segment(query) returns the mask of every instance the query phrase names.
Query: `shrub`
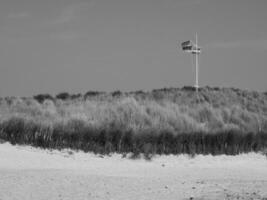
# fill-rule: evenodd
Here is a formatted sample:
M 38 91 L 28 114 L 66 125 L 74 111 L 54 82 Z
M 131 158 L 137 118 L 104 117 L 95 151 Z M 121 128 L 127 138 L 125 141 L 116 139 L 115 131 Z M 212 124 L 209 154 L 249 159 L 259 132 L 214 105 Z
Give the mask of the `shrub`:
M 60 93 L 56 95 L 56 98 L 62 100 L 66 100 L 71 98 L 71 95 L 68 93 L 66 92 L 62 92 L 64 93 Z
M 85 93 L 84 98 L 96 96 L 103 94 L 104 94 L 104 92 L 94 91 L 87 91 L 89 92 Z
M 82 94 L 78 93 L 80 94 L 74 94 L 70 95 L 70 99 L 73 100 L 78 99 L 82 97 Z
M 197 89 L 195 87 L 191 86 L 184 86 L 182 89 L 182 90 L 187 91 L 195 91 Z
M 115 91 L 111 93 L 112 97 L 118 97 L 122 95 L 122 92 L 118 90 L 116 91 Z
M 46 100 L 53 100 L 53 97 L 51 95 L 47 94 L 40 94 L 33 97 L 33 98 L 40 103 L 42 103 Z

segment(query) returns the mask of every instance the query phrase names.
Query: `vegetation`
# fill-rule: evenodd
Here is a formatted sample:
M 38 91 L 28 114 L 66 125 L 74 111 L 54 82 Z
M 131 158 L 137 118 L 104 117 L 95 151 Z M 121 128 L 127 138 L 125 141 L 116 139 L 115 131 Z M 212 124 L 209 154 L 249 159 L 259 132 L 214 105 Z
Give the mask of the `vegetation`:
M 201 88 L 197 96 L 192 86 L 181 88 L 166 88 L 149 92 L 140 91 L 125 93 L 118 91 L 110 93 L 90 91 L 83 95 L 79 94 L 73 95 L 62 93 L 53 97 L 47 94 L 34 96 L 33 98 L 20 98 L 8 97 L 0 100 L 0 139 L 9 141 L 13 144 L 26 144 L 46 148 L 69 148 L 108 154 L 112 152 L 126 153 L 131 152 L 135 155 L 144 152 L 148 159 L 152 154 L 174 154 L 187 153 L 192 155 L 197 154 L 228 154 L 233 155 L 245 152 L 265 150 L 267 146 L 267 97 L 266 93 L 227 88 Z

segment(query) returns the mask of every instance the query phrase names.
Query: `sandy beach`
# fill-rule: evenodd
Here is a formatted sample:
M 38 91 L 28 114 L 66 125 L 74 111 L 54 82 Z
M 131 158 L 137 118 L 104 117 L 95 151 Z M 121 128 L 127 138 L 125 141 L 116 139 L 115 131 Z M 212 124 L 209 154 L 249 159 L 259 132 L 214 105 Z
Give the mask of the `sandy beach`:
M 105 156 L 95 155 L 91 153 L 77 152 L 66 150 L 59 151 L 55 150 L 51 151 L 27 146 L 13 146 L 7 142 L 0 145 L 0 200 L 27 199 L 27 200 L 64 199 L 74 199 L 78 200 L 91 199 L 119 199 L 123 200 L 128 199 L 169 199 L 167 200 L 181 199 L 267 199 L 267 157 L 263 155 L 254 153 L 244 154 L 236 156 L 205 156 L 199 155 L 193 158 L 186 155 L 174 156 L 155 156 L 150 162 L 143 159 L 134 159 L 124 158 L 120 155 L 116 154 L 109 156 Z

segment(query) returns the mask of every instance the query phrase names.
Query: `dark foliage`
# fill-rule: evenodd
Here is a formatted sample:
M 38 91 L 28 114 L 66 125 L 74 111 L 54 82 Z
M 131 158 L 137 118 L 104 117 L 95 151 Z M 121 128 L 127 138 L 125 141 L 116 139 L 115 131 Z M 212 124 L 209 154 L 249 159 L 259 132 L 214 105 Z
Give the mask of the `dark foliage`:
M 54 99 L 51 95 L 47 94 L 39 94 L 33 97 L 33 98 L 40 103 L 42 103 L 46 100 L 54 100 Z
M 73 100 L 78 99 L 82 97 L 82 94 L 78 93 L 79 94 L 74 94 L 70 95 L 71 100 Z
M 84 94 L 84 98 L 96 96 L 100 95 L 105 93 L 106 92 L 94 91 L 88 91 L 88 92 Z
M 181 89 L 184 91 L 195 91 L 197 89 L 195 87 L 191 86 L 185 86 Z
M 139 90 L 138 91 L 130 92 L 130 94 L 141 95 L 145 95 L 147 93 L 143 92 L 145 91 Z
M 118 90 L 113 92 L 110 94 L 114 97 L 118 97 L 122 95 L 122 92 Z
M 56 95 L 56 98 L 62 100 L 67 100 L 71 98 L 71 95 L 69 93 L 65 92 L 61 93 L 60 93 Z
M 179 154 L 184 153 L 193 155 L 198 154 L 209 154 L 216 155 L 221 154 L 234 155 L 246 152 L 254 151 L 256 152 L 266 149 L 267 145 L 267 133 L 262 132 L 258 133 L 243 133 L 235 131 L 230 131 L 213 134 L 200 132 L 196 133 L 180 133 L 175 134 L 167 130 L 163 130 L 155 135 L 154 130 L 148 130 L 140 134 L 136 134 L 129 130 L 123 131 L 114 127 L 108 130 L 102 129 L 102 130 L 93 128 L 87 125 L 82 120 L 71 120 L 66 124 L 56 124 L 52 127 L 48 127 L 38 124 L 33 121 L 25 121 L 25 119 L 14 117 L 6 121 L 3 121 L 0 125 L 0 139 L 11 142 L 13 144 L 28 144 L 44 148 L 53 148 L 60 149 L 65 148 L 80 149 L 86 152 L 90 151 L 97 153 L 108 154 L 112 152 L 127 153 L 133 153 L 133 158 L 143 152 L 147 160 L 154 154 Z

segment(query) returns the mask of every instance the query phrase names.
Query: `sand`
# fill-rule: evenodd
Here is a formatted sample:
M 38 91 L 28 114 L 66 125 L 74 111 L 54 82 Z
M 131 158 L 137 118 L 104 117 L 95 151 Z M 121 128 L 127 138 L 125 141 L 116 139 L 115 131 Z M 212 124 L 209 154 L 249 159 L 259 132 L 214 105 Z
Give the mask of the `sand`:
M 0 145 L 0 200 L 19 199 L 31 200 L 62 199 L 70 200 L 101 199 L 113 200 L 142 199 L 156 200 L 159 199 L 175 200 L 184 199 L 209 199 L 213 200 L 218 199 L 267 199 L 267 157 L 261 154 L 254 153 L 244 154 L 236 156 L 204 156 L 200 155 L 192 158 L 186 155 L 174 156 L 156 156 L 150 161 L 139 159 L 134 160 L 122 157 L 121 155 L 115 154 L 108 156 L 101 156 L 90 153 L 74 152 L 69 150 L 55 151 L 44 150 L 27 146 L 13 146 L 7 142 Z

